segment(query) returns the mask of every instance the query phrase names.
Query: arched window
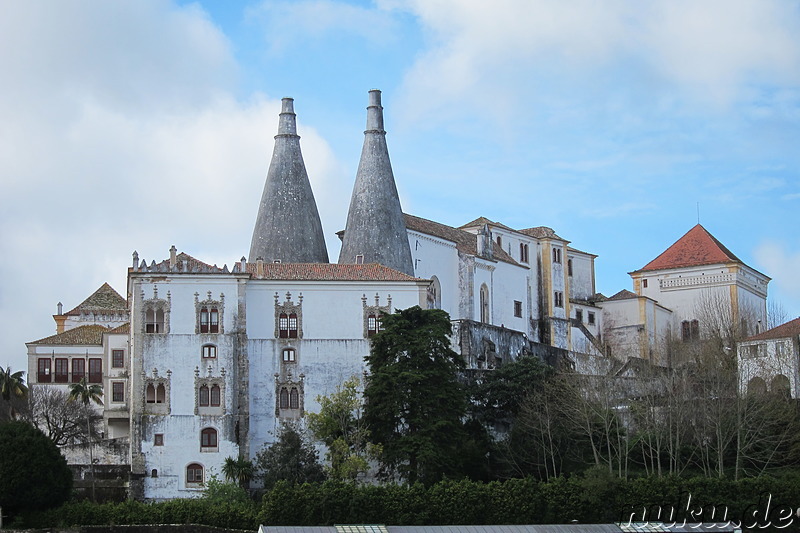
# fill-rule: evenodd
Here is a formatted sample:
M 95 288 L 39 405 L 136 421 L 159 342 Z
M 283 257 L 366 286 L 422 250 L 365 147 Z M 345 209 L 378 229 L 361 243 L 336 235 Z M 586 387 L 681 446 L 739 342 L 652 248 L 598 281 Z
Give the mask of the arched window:
M 218 384 L 213 384 L 210 390 L 210 405 L 213 407 L 219 407 L 221 398 L 220 399 L 221 394 L 221 390 Z
M 289 409 L 289 395 L 288 391 L 286 387 L 282 387 L 280 391 L 280 399 L 279 404 L 281 409 Z
M 217 430 L 213 428 L 206 428 L 201 431 L 201 450 L 204 449 L 217 448 L 218 444 L 217 434 Z
M 291 313 L 288 318 L 289 338 L 298 338 L 298 318 L 295 313 Z
M 483 284 L 480 289 L 480 321 L 484 323 L 488 323 L 490 319 L 489 316 L 489 291 L 487 286 Z
M 204 481 L 203 470 L 203 466 L 196 463 L 192 463 L 187 466 L 186 471 L 186 484 L 202 484 Z
M 162 404 L 165 403 L 166 391 L 165 387 L 163 384 L 159 384 L 157 388 L 156 389 L 156 403 Z
M 279 338 L 289 338 L 289 316 L 285 313 L 281 313 L 279 316 Z
M 199 399 L 197 404 L 202 407 L 206 407 L 209 406 L 209 389 L 207 385 L 203 385 L 199 388 L 198 395 Z
M 498 246 L 502 247 L 502 238 L 499 234 L 496 239 Z
M 155 388 L 153 384 L 148 384 L 146 388 L 146 403 L 156 403 L 156 392 Z
M 767 392 L 767 388 L 766 383 L 761 377 L 755 377 L 750 380 L 747 386 L 747 394 L 763 394 Z
M 202 359 L 212 359 L 217 357 L 217 347 L 214 345 L 208 344 L 202 346 Z
M 428 288 L 427 300 L 429 309 L 441 309 L 441 286 L 439 280 L 436 276 L 432 276 L 430 285 Z
M 293 387 L 291 390 L 290 395 L 290 409 L 299 409 L 299 393 L 297 388 Z
M 790 382 L 787 376 L 781 374 L 777 374 L 771 381 L 771 385 L 770 389 L 772 393 L 784 395 L 789 396 L 790 392 Z
M 287 348 L 283 349 L 283 354 L 282 356 L 283 362 L 295 362 L 296 360 L 296 353 L 295 349 L 291 348 Z

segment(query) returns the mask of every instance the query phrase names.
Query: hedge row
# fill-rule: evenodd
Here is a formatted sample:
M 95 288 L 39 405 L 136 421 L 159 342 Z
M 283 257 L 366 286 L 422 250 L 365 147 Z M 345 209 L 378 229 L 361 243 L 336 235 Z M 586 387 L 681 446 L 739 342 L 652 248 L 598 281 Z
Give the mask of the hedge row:
M 800 509 L 800 474 L 794 473 L 780 478 L 764 477 L 738 480 L 699 478 L 643 478 L 624 481 L 593 470 L 585 475 L 542 482 L 532 479 L 516 479 L 500 482 L 443 481 L 430 487 L 397 485 L 357 486 L 333 482 L 315 484 L 291 485 L 282 482 L 264 496 L 262 502 L 222 502 L 205 499 L 181 500 L 150 504 L 131 501 L 117 504 L 93 504 L 86 502 L 72 502 L 60 508 L 22 518 L 26 527 L 65 527 L 83 525 L 143 524 L 200 524 L 232 529 L 255 530 L 259 524 L 282 525 L 330 525 L 340 523 L 376 523 L 400 525 L 527 524 L 556 523 L 608 523 L 625 521 L 631 513 L 640 519 L 644 508 L 650 509 L 647 519 L 654 520 L 659 505 L 664 510 L 674 507 L 678 513 L 674 518 L 681 519 L 687 509 L 699 512 L 708 520 L 713 506 L 716 519 L 740 520 L 745 512 L 765 511 L 769 494 L 773 519 L 782 505 Z

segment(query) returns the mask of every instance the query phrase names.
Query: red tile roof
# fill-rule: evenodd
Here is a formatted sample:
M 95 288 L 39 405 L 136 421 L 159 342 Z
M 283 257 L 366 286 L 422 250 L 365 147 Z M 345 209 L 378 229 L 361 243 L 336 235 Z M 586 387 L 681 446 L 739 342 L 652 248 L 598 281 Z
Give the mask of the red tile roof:
M 557 235 L 553 229 L 545 226 L 540 226 L 538 227 L 528 228 L 519 230 L 519 232 L 532 237 L 540 239 L 545 238 L 555 239 L 567 242 L 569 242 Z
M 263 263 L 264 274 L 259 277 L 256 273 L 258 267 L 257 263 L 248 262 L 247 271 L 257 279 L 283 280 L 292 281 L 296 280 L 305 281 L 428 281 L 416 278 L 379 264 L 341 264 L 319 263 Z
M 701 225 L 697 224 L 660 255 L 642 268 L 638 272 L 697 266 L 734 262 L 741 262 L 736 256 L 714 237 Z
M 800 335 L 800 318 L 795 319 L 756 335 L 747 338 L 746 341 L 751 341 L 784 338 L 795 337 Z
M 61 333 L 28 343 L 26 344 L 49 345 L 102 345 L 102 335 L 110 331 L 108 328 L 100 325 L 86 325 L 74 328 Z
M 628 299 L 638 298 L 638 295 L 628 290 L 624 289 L 606 299 L 609 301 L 627 300 Z
M 129 334 L 130 332 L 130 323 L 126 323 L 109 330 L 108 333 L 113 334 Z
M 457 250 L 465 254 L 477 256 L 477 235 L 469 232 L 416 216 L 405 214 L 405 220 L 407 229 L 441 238 L 455 243 Z M 520 265 L 493 240 L 493 258 L 500 261 L 516 265 Z M 504 226 L 489 221 L 489 223 L 504 227 Z M 471 227 L 469 225 L 461 227 Z
M 114 290 L 108 283 L 104 283 L 102 286 L 75 308 L 65 314 L 72 316 L 79 315 L 83 312 L 110 311 L 127 311 L 128 307 L 126 299 Z

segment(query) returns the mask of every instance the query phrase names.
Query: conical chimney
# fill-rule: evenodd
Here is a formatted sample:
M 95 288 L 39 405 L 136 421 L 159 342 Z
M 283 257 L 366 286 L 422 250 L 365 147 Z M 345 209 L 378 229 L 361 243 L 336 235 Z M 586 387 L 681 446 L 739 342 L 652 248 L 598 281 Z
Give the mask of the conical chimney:
M 283 98 L 278 131 L 254 230 L 249 257 L 249 262 L 255 262 L 258 257 L 267 262 L 314 263 L 328 263 L 328 255 L 317 208 L 304 163 L 296 130 L 296 116 L 293 109 L 293 98 Z
M 339 260 L 339 264 L 378 263 L 410 275 L 414 275 L 412 258 L 405 224 L 389 158 L 385 135 L 380 90 L 370 90 L 364 143 L 352 196 Z

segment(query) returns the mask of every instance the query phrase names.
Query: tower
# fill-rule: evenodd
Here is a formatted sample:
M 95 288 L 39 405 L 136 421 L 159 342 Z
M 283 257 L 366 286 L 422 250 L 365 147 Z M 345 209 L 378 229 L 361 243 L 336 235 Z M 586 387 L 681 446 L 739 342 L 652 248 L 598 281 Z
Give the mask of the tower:
M 405 224 L 389 158 L 385 135 L 380 90 L 370 90 L 364 143 L 351 200 L 339 260 L 339 264 L 378 263 L 409 275 L 414 275 L 413 263 Z
M 296 116 L 293 109 L 293 98 L 283 98 L 274 150 L 260 204 L 252 239 L 249 260 L 254 263 L 259 257 L 268 262 L 313 263 L 328 263 L 328 256 L 319 215 L 304 163 L 296 130 Z

